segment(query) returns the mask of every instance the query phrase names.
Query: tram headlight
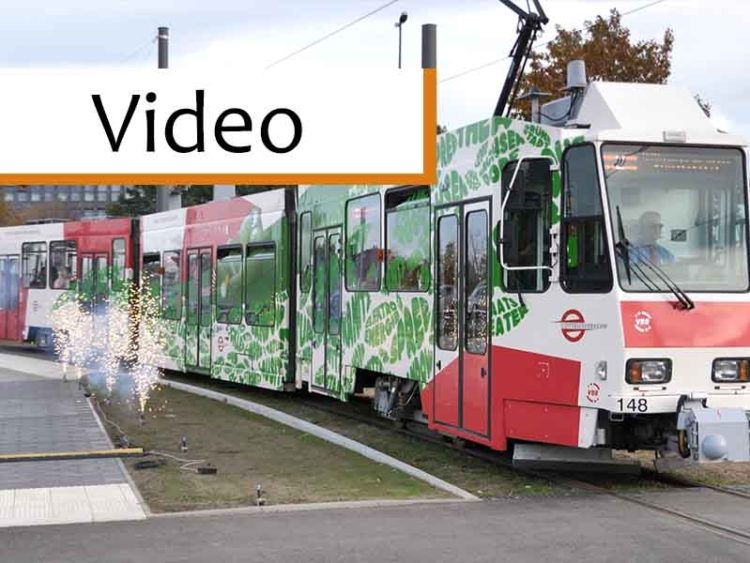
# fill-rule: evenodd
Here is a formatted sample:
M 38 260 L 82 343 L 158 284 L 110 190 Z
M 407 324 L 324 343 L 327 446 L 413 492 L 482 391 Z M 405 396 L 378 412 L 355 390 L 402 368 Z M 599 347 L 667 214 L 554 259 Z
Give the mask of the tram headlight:
M 748 382 L 750 379 L 750 360 L 743 358 L 720 358 L 713 361 L 712 372 L 712 380 L 719 383 L 736 382 Z
M 671 378 L 672 364 L 670 359 L 629 359 L 626 365 L 626 381 L 630 384 L 660 384 L 668 382 Z

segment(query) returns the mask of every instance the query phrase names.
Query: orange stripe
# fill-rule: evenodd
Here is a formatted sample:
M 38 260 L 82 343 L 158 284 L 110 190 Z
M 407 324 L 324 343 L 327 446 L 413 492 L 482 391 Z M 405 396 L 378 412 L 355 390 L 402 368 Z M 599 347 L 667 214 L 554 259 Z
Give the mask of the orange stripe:
M 185 173 L 107 173 L 103 174 L 81 173 L 56 174 L 52 173 L 24 173 L 0 174 L 0 182 L 7 185 L 26 184 L 42 185 L 46 184 L 67 185 L 92 184 L 153 184 L 157 185 L 208 184 L 289 184 L 403 184 L 432 185 L 437 183 L 437 78 L 436 69 L 423 69 L 423 169 L 421 173 L 301 173 L 275 174 L 261 173 L 257 174 Z

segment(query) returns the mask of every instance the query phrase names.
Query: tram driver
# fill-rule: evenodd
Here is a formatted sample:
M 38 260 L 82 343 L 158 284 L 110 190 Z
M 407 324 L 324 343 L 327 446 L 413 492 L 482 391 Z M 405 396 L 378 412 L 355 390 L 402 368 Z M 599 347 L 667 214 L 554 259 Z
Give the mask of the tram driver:
M 637 263 L 641 261 L 650 262 L 659 266 L 673 263 L 675 259 L 673 253 L 658 242 L 662 237 L 663 224 L 659 213 L 655 211 L 646 211 L 640 217 L 638 221 L 638 232 L 636 237 L 630 248 L 630 260 Z

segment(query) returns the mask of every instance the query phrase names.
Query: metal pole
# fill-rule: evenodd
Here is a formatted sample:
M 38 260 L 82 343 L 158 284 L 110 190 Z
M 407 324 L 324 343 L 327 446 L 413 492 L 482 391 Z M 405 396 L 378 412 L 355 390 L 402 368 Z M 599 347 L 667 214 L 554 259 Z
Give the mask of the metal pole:
M 402 65 L 402 24 L 398 24 L 399 34 L 399 38 L 398 59 L 398 68 L 401 69 Z
M 181 208 L 182 204 L 182 200 L 181 189 L 167 186 L 156 186 L 156 211 L 161 212 Z M 160 26 L 157 33 L 158 45 L 158 69 L 169 69 L 169 27 Z
M 164 69 L 168 68 L 168 58 L 169 36 L 169 27 L 158 27 L 158 69 Z
M 436 50 L 436 24 L 424 24 L 422 27 L 422 69 L 436 69 L 436 64 L 437 53 Z

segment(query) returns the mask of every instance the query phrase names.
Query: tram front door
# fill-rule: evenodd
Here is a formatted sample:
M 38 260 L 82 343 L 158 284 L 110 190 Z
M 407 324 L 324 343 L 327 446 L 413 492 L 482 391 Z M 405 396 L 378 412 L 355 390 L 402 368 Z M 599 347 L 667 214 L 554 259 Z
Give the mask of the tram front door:
M 484 437 L 489 436 L 490 368 L 490 303 L 491 299 L 490 274 L 490 200 L 485 200 L 436 209 L 436 231 L 437 280 L 435 298 L 435 307 L 437 320 L 436 335 L 434 398 L 433 412 L 436 423 L 457 428 Z

